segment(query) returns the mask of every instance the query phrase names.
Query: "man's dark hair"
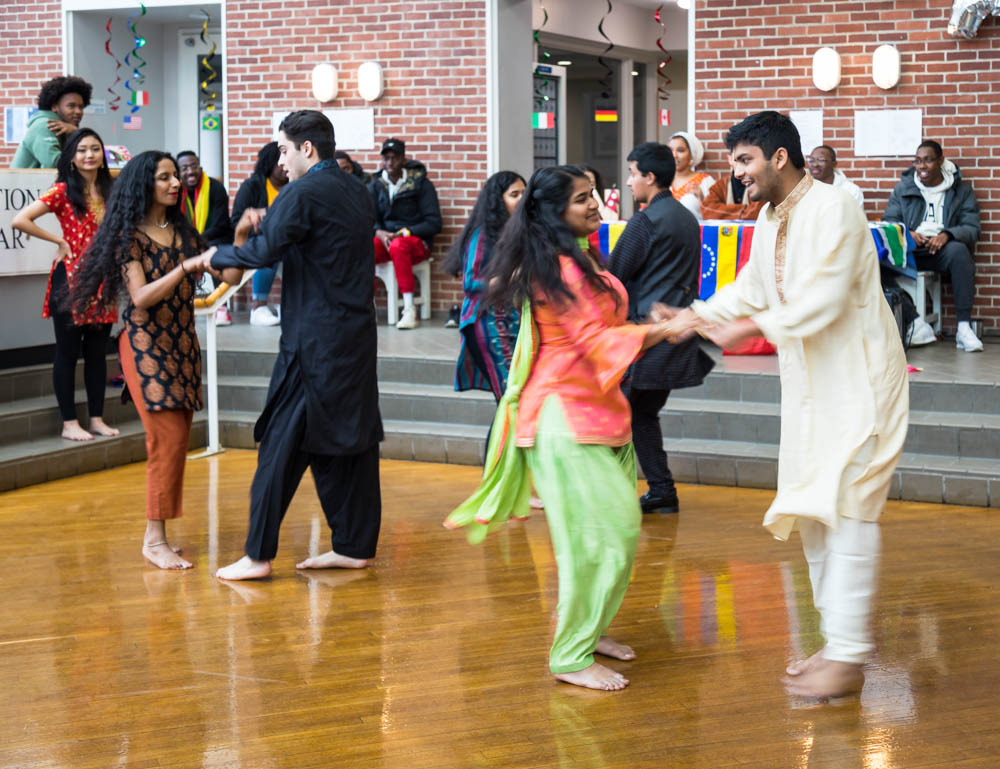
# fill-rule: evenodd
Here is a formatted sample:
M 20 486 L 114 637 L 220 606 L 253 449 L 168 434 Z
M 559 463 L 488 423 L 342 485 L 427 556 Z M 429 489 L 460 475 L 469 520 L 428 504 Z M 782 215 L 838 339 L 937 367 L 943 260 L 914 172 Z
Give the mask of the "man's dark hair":
M 937 141 L 931 140 L 924 140 L 918 146 L 918 150 L 925 147 L 930 148 L 936 153 L 936 157 L 939 158 L 943 156 L 943 150 L 941 145 Z
M 669 147 L 657 142 L 646 142 L 636 146 L 627 157 L 627 161 L 634 161 L 642 174 L 653 173 L 658 187 L 668 189 L 672 184 L 676 170 L 675 160 Z
M 190 150 L 184 150 L 179 153 L 175 156 L 175 160 L 179 163 L 181 159 L 187 156 L 191 156 L 197 159 L 197 155 L 194 151 Z
M 725 139 L 726 148 L 732 152 L 739 143 L 760 147 L 766 160 L 771 158 L 778 148 L 785 148 L 793 167 L 800 170 L 804 168 L 805 162 L 801 149 L 801 142 L 799 132 L 789 117 L 774 111 L 764 111 L 753 114 L 729 129 Z
M 335 140 L 334 129 L 329 119 L 319 111 L 313 110 L 300 110 L 287 115 L 278 127 L 299 150 L 305 141 L 309 141 L 316 150 L 320 160 L 333 159 L 335 151 Z
M 831 162 L 835 163 L 837 162 L 837 158 L 835 150 L 831 146 L 823 144 L 825 145 L 820 145 L 815 149 L 821 149 L 826 151 L 830 156 Z
M 69 93 L 79 94 L 82 99 L 84 107 L 90 106 L 92 91 L 92 86 L 80 77 L 72 76 L 62 76 L 50 80 L 43 84 L 38 97 L 38 105 L 40 110 L 51 110 L 63 96 Z

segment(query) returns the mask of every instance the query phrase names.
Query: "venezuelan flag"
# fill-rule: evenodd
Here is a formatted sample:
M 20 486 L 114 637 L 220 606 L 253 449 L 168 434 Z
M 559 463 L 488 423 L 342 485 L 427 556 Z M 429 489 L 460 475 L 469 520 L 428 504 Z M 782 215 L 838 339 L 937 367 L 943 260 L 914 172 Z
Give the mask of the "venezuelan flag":
M 746 264 L 749 260 L 754 233 L 754 225 L 741 225 L 739 232 L 740 237 L 739 254 L 736 271 L 738 273 Z
M 718 225 L 703 225 L 701 229 L 701 240 L 702 244 L 699 289 L 699 299 L 706 300 L 716 292 L 718 256 Z
M 588 238 L 590 245 L 597 250 L 603 255 L 605 261 L 609 257 L 622 233 L 627 225 L 627 222 L 603 222 L 600 226 L 599 230 L 591 234 Z
M 716 291 L 732 282 L 736 278 L 739 247 L 739 228 L 735 225 L 719 226 L 717 238 L 718 249 Z

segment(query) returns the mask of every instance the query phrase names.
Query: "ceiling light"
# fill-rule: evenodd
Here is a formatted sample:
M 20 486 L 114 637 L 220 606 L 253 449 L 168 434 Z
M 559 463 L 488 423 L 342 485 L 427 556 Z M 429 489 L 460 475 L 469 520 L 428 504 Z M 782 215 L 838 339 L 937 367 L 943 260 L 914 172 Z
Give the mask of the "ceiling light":
M 562 66 L 568 66 L 572 65 L 572 61 L 570 60 L 559 60 L 558 62 L 557 60 L 557 65 Z
M 631 73 L 632 76 L 638 76 L 639 74 L 639 72 L 635 70 L 632 70 Z

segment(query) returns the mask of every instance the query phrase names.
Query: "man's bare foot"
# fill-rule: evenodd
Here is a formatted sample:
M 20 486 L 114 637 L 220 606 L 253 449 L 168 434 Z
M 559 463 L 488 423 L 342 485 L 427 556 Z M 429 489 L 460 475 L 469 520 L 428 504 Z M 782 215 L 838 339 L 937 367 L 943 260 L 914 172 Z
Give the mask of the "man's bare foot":
M 332 550 L 318 556 L 309 558 L 295 565 L 297 569 L 317 569 L 338 568 L 359 569 L 367 567 L 370 563 L 370 559 L 358 559 L 341 555 Z
M 822 659 L 816 662 L 810 670 L 796 677 L 783 679 L 788 693 L 799 696 L 822 699 L 836 698 L 860 692 L 864 683 L 862 665 Z
M 217 570 L 216 577 L 220 579 L 233 581 L 238 580 L 261 579 L 269 576 L 272 572 L 270 561 L 259 561 L 252 559 L 248 556 L 244 556 L 238 561 Z
M 795 661 L 786 668 L 786 673 L 790 676 L 799 676 L 811 670 L 817 663 L 823 659 L 822 654 L 822 648 L 806 659 Z
M 599 640 L 596 647 L 595 652 L 601 655 L 624 661 L 630 661 L 636 659 L 636 654 L 632 648 L 626 645 L 615 641 L 607 636 L 602 636 Z
M 595 662 L 584 670 L 566 673 L 553 674 L 556 679 L 574 685 L 592 689 L 608 691 L 615 691 L 623 689 L 628 686 L 629 682 L 623 675 L 599 663 Z
M 65 439 L 76 441 L 89 441 L 95 439 L 92 434 L 84 430 L 77 420 L 73 420 L 64 422 L 61 437 Z
M 90 422 L 90 431 L 95 434 L 108 437 L 116 436 L 120 434 L 119 430 L 108 425 L 104 422 L 102 418 L 92 418 Z
M 158 568 L 170 570 L 181 570 L 193 568 L 193 564 L 182 558 L 167 541 L 149 543 L 143 542 L 142 555 Z

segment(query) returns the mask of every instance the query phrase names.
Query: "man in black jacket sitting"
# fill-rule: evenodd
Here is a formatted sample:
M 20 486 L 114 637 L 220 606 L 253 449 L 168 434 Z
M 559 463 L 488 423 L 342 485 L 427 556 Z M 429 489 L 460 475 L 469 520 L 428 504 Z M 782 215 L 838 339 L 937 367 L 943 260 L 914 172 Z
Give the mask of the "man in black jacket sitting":
M 950 273 L 954 294 L 957 319 L 956 348 L 968 352 L 982 351 L 983 345 L 974 332 L 970 324 L 974 294 L 975 268 L 973 253 L 981 232 L 979 208 L 971 185 L 963 179 L 956 165 L 944 157 L 941 145 L 937 141 L 927 140 L 920 144 L 916 152 L 913 167 L 905 171 L 891 194 L 883 219 L 887 221 L 901 222 L 909 229 L 917 247 L 914 253 L 917 269 Z M 920 344 L 935 341 L 934 333 L 922 318 L 917 318 L 911 344 Z
M 433 238 L 442 229 L 442 221 L 436 190 L 428 178 L 423 164 L 406 158 L 404 141 L 390 137 L 382 144 L 383 172 L 375 175 L 369 188 L 373 198 L 376 218 L 374 238 L 375 263 L 393 262 L 396 279 L 403 297 L 403 310 L 396 328 L 405 329 L 416 328 L 418 324 L 413 299 L 415 283 L 412 266 L 429 258 Z
M 622 281 L 629 295 L 628 319 L 632 322 L 644 322 L 655 302 L 674 307 L 687 307 L 698 294 L 701 246 L 698 220 L 672 196 L 670 188 L 675 172 L 675 161 L 668 146 L 646 141 L 628 155 L 629 175 L 627 182 L 637 202 L 646 204 L 645 209 L 633 215 L 616 244 L 607 264 L 608 270 Z M 649 491 L 639 500 L 643 512 L 677 513 L 679 502 L 664 450 L 659 414 L 672 390 L 700 385 L 714 365 L 710 357 L 702 351 L 696 337 L 677 344 L 663 342 L 648 350 L 632 367 L 622 385 L 632 407 L 633 441 L 636 455 L 649 485 Z

